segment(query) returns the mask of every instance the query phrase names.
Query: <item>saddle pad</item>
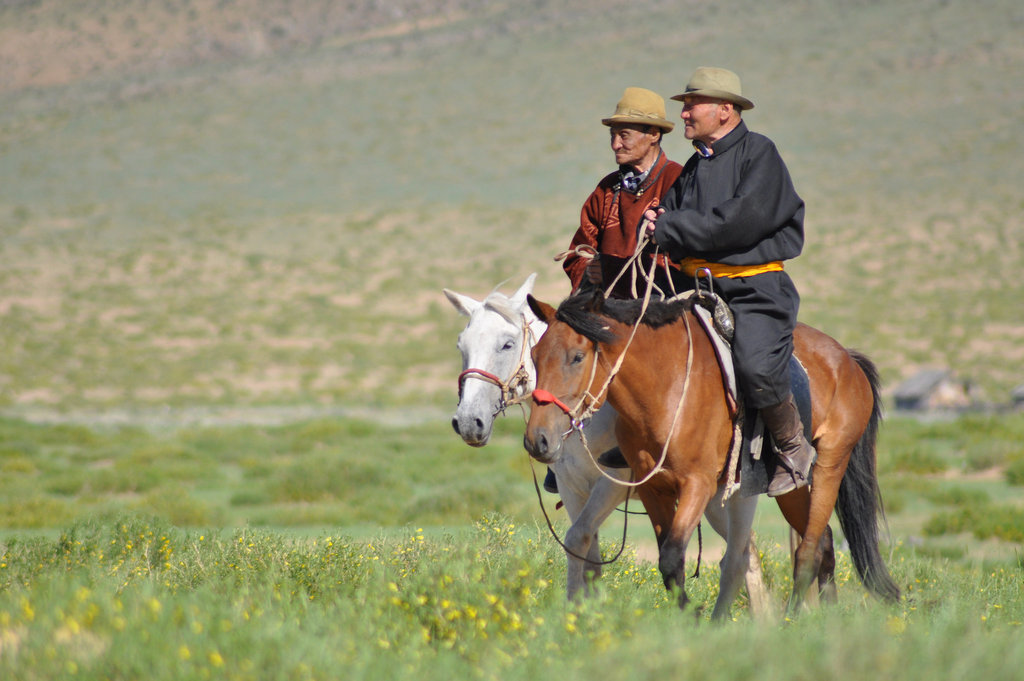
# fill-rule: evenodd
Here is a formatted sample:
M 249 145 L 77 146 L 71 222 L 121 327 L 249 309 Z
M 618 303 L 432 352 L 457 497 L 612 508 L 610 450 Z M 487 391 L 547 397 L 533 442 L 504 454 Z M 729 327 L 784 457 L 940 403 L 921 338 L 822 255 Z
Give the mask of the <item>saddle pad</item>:
M 731 345 L 716 331 L 711 313 L 703 306 L 694 304 L 692 308 L 710 340 L 711 340 L 721 369 L 729 401 L 731 414 L 736 415 L 736 406 L 739 402 L 738 397 L 736 377 L 733 361 Z

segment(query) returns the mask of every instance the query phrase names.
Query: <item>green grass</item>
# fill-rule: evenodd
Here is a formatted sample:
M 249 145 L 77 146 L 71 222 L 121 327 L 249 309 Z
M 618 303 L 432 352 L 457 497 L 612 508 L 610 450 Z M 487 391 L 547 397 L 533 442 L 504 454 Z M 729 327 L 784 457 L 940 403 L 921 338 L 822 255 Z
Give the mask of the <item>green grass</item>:
M 695 609 L 680 615 L 653 565 L 637 556 L 653 543 L 645 518 L 632 519 L 624 557 L 606 568 L 597 599 L 578 606 L 564 605 L 564 557 L 540 520 L 516 417 L 502 419 L 488 448 L 471 449 L 459 441 L 444 419 L 422 425 L 388 425 L 366 419 L 315 419 L 280 425 L 81 426 L 0 421 L 0 491 L 5 499 L 0 549 L 0 671 L 14 678 L 273 678 L 534 678 L 543 671 L 578 680 L 612 672 L 646 678 L 723 676 L 738 679 L 756 667 L 767 679 L 844 674 L 858 678 L 887 677 L 906 666 L 903 677 L 953 679 L 964 664 L 996 680 L 1015 678 L 1023 613 L 1020 494 L 1009 480 L 962 469 L 976 442 L 990 451 L 1014 452 L 1024 416 L 936 424 L 895 417 L 885 424 L 880 450 L 881 484 L 890 509 L 883 553 L 905 599 L 891 607 L 869 600 L 842 548 L 838 553 L 839 604 L 802 613 L 784 626 L 751 622 L 745 597 L 733 607 L 733 623 L 722 630 L 706 622 L 717 591 L 716 540 L 706 531 L 701 573 L 686 584 Z M 791 585 L 786 532 L 776 507 L 766 500 L 758 509 L 757 532 L 766 580 L 779 611 Z M 940 472 L 925 474 L 904 466 L 906 449 L 925 436 L 932 442 Z M 621 516 L 615 515 L 603 533 L 606 556 L 617 550 Z M 544 495 L 559 532 L 565 532 L 565 516 Z
M 461 523 L 499 500 L 502 511 L 521 518 L 531 514 L 533 490 L 524 484 L 529 475 L 527 460 L 521 449 L 521 425 L 509 418 L 498 425 L 491 445 L 484 450 L 466 447 L 443 419 L 421 425 L 389 426 L 358 420 L 318 420 L 280 426 L 192 427 L 153 431 L 130 427 L 112 427 L 96 430 L 78 426 L 53 427 L 8 420 L 1 421 L 0 490 L 7 502 L 0 513 L 0 528 L 52 528 L 71 521 L 111 512 L 138 511 L 155 514 L 174 524 L 186 526 L 327 526 Z
M 515 413 L 497 421 L 490 445 L 479 450 L 465 446 L 453 432 L 443 411 L 402 423 L 334 415 L 277 424 L 152 423 L 147 427 L 113 424 L 102 426 L 37 424 L 20 420 L 0 419 L 0 492 L 8 501 L 0 511 L 0 531 L 53 530 L 100 515 L 115 513 L 148 513 L 176 526 L 275 527 L 307 532 L 326 527 L 458 527 L 490 509 L 521 523 L 539 519 L 528 456 L 521 449 L 522 419 Z M 884 422 L 879 443 L 878 467 L 893 545 L 905 543 L 927 550 L 948 548 L 954 541 L 963 544 L 965 557 L 1011 560 L 1020 546 L 1024 523 L 1016 467 L 1023 458 L 1024 414 L 996 417 L 971 416 L 945 422 L 925 422 L 898 416 Z M 766 500 L 758 510 L 758 531 L 770 545 L 787 543 L 786 528 L 774 504 Z M 651 542 L 650 530 L 642 519 L 629 525 L 630 542 Z M 564 523 L 564 513 L 548 506 L 557 523 Z M 533 465 L 539 476 L 544 466 Z
M 742 601 L 723 630 L 674 610 L 651 568 L 631 555 L 608 568 L 597 600 L 569 608 L 562 602 L 563 557 L 540 523 L 517 415 L 503 420 L 486 450 L 468 449 L 447 426 L 459 365 L 454 339 L 464 323 L 439 295 L 443 286 L 482 298 L 497 282 L 539 272 L 537 294 L 554 301 L 566 293 L 565 278 L 551 257 L 567 245 L 584 198 L 611 167 L 603 118 L 626 85 L 675 94 L 696 65 L 721 64 L 737 69 L 756 107 L 747 122 L 776 141 L 808 206 L 806 252 L 789 267 L 802 293 L 802 318 L 877 360 L 889 388 L 924 366 L 950 367 L 978 388 L 984 401 L 1005 403 L 1024 363 L 1022 198 L 1020 9 L 1017 2 L 751 3 L 443 3 L 331 3 L 104 0 L 79 5 L 44 0 L 0 5 L 0 494 L 0 675 L 17 679 L 88 678 L 746 678 L 1017 678 L 1020 668 L 1022 416 L 972 416 L 939 423 L 892 417 L 882 429 L 879 466 L 891 534 L 886 556 L 907 600 L 890 607 L 868 601 L 840 551 L 840 603 L 779 627 L 750 623 Z M 760 505 L 757 529 L 768 581 L 781 604 L 789 578 L 785 528 L 773 503 Z M 709 564 L 687 589 L 697 605 L 713 603 L 716 573 Z M 629 549 L 651 540 L 642 518 L 630 526 Z M 678 160 L 688 154 L 682 137 L 668 136 L 667 151 Z
M 626 557 L 605 570 L 596 599 L 570 607 L 563 602 L 560 553 L 539 528 L 521 526 L 500 515 L 484 516 L 465 535 L 432 537 L 415 528 L 360 540 L 333 532 L 295 539 L 270 531 L 183 531 L 146 517 L 128 515 L 71 525 L 55 538 L 7 541 L 0 555 L 0 669 L 18 679 L 85 678 L 228 679 L 419 678 L 531 679 L 546 673 L 573 680 L 623 674 L 636 678 L 745 678 L 753 672 L 766 679 L 859 678 L 954 679 L 969 671 L 997 681 L 1015 678 L 1023 659 L 1018 641 L 1024 616 L 1021 565 L 963 567 L 900 550 L 891 560 L 897 581 L 905 585 L 905 600 L 888 607 L 868 600 L 842 555 L 838 569 L 839 605 L 804 612 L 785 625 L 752 622 L 742 600 L 734 607 L 734 623 L 723 628 L 708 625 L 708 607 L 680 615 L 652 565 Z M 769 552 L 762 561 L 778 607 L 787 592 L 788 557 Z M 687 583 L 697 608 L 712 601 L 718 574 L 712 567 Z

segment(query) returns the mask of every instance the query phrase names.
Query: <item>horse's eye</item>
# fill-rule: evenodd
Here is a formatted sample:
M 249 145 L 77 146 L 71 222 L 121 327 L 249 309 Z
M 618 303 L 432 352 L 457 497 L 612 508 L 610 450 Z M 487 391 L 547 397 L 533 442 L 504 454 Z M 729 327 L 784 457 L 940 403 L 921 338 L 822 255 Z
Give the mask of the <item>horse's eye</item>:
M 508 340 L 502 347 L 502 351 L 507 351 L 513 349 L 514 345 L 515 345 L 515 341 L 511 340 Z
M 576 364 L 582 363 L 584 359 L 584 353 L 581 351 L 577 351 L 572 358 L 571 363 Z

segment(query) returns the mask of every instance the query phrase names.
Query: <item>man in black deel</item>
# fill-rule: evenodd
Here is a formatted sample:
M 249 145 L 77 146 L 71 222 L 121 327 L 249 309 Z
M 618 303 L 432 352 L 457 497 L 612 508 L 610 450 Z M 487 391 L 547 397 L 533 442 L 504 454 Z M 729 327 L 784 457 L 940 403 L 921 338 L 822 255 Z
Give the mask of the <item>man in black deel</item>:
M 646 212 L 655 242 L 692 277 L 700 267 L 711 270 L 716 292 L 726 300 L 735 317 L 734 356 L 739 384 L 750 405 L 758 410 L 781 451 L 780 463 L 767 491 L 770 497 L 780 495 L 806 485 L 816 453 L 804 436 L 799 414 L 791 394 L 789 365 L 800 297 L 782 264 L 802 251 L 804 203 L 796 193 L 788 171 L 772 140 L 748 130 L 740 114 L 754 105 L 742 96 L 739 77 L 727 69 L 698 67 L 682 94 L 671 98 L 683 102 L 681 118 L 696 151 L 662 201 L 662 209 Z

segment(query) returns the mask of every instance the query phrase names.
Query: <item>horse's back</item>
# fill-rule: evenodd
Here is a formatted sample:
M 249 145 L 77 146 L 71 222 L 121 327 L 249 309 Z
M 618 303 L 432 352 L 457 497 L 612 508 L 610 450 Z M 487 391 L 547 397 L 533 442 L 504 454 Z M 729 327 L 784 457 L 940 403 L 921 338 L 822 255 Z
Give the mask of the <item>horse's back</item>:
M 810 383 L 814 415 L 815 429 L 838 407 L 847 417 L 851 411 L 859 413 L 855 420 L 866 419 L 874 407 L 874 397 L 871 382 L 858 361 L 856 355 L 832 337 L 820 330 L 799 322 L 794 330 L 794 353 L 808 373 Z M 864 413 L 863 417 L 858 416 L 860 412 Z

